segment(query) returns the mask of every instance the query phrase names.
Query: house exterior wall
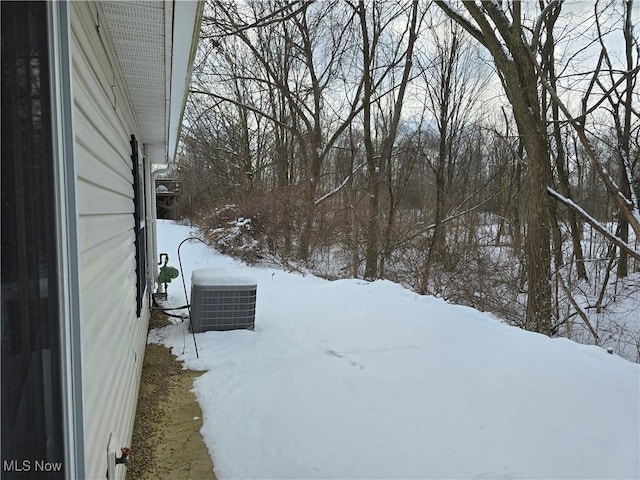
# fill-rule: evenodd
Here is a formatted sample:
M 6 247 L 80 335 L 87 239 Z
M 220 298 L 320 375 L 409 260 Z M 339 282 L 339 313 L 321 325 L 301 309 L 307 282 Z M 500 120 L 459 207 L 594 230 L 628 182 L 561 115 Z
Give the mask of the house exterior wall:
M 119 447 L 130 446 L 149 316 L 149 302 L 146 294 L 140 318 L 136 317 L 136 277 L 134 197 L 130 139 L 134 134 L 142 146 L 143 141 L 106 35 L 99 32 L 99 15 L 94 2 L 69 2 L 70 10 L 75 142 L 77 173 L 77 188 L 82 322 L 84 419 L 86 458 L 86 473 L 88 478 L 105 478 L 107 446 L 112 433 L 116 435 Z M 117 467 L 118 478 L 124 478 L 125 468 Z

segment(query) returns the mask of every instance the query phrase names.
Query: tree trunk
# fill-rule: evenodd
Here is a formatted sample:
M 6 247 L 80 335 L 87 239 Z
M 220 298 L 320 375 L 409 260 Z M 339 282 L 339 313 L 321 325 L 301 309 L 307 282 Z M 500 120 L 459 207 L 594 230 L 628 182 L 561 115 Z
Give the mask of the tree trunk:
M 527 259 L 527 272 L 528 296 L 525 326 L 529 330 L 549 335 L 551 331 L 551 319 L 552 309 L 551 302 L 550 247 L 549 243 L 550 237 L 549 201 L 547 193 L 548 161 L 546 138 L 541 133 L 541 125 L 534 126 L 535 122 L 531 122 L 527 128 L 531 128 L 530 133 L 524 135 L 524 145 L 527 152 L 528 166 L 526 181 L 527 189 L 527 201 L 526 208 L 527 228 L 525 242 L 525 248 Z
M 379 170 L 374 157 L 371 120 L 372 91 L 371 66 L 372 66 L 371 49 L 364 1 L 360 0 L 358 6 L 358 12 L 363 40 L 363 125 L 364 129 L 363 133 L 367 168 L 367 190 L 369 195 L 365 258 L 365 264 L 364 279 L 375 279 L 377 275 L 379 196 Z
M 635 84 L 635 79 L 633 75 L 628 75 L 625 81 L 623 121 L 620 143 L 621 171 L 620 177 L 621 189 L 626 198 L 632 198 L 629 172 L 631 168 L 630 161 L 630 157 L 631 119 L 633 111 L 633 107 L 632 103 Z M 625 53 L 627 64 L 627 71 L 631 72 L 634 68 L 633 59 L 634 40 L 632 29 L 632 18 L 631 14 L 633 6 L 632 0 L 625 2 L 625 22 L 624 27 L 625 49 Z M 618 278 L 622 278 L 628 276 L 628 254 L 626 250 L 620 248 L 620 253 L 617 271 Z M 622 215 L 619 223 L 620 229 L 620 237 L 623 242 L 628 243 L 629 239 L 629 221 Z

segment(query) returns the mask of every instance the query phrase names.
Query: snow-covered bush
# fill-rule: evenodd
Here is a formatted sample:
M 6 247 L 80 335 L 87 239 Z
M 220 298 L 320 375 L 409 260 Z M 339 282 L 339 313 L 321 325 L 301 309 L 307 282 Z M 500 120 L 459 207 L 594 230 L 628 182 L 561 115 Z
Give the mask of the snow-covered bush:
M 210 244 L 223 253 L 237 257 L 250 264 L 256 263 L 262 257 L 264 245 L 264 237 L 261 233 L 257 219 L 243 215 L 242 209 L 236 205 L 226 205 L 201 219 L 200 224 Z

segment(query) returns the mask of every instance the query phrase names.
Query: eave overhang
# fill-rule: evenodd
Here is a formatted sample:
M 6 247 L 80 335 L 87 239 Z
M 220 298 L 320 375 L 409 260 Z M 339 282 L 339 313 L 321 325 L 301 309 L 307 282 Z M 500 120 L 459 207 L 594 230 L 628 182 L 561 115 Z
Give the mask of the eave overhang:
M 200 0 L 126 0 L 122 1 L 99 1 L 98 8 L 102 24 L 106 29 L 136 117 L 147 157 L 154 163 L 172 163 L 176 154 L 185 102 L 189 87 L 192 67 L 198 40 L 204 2 Z

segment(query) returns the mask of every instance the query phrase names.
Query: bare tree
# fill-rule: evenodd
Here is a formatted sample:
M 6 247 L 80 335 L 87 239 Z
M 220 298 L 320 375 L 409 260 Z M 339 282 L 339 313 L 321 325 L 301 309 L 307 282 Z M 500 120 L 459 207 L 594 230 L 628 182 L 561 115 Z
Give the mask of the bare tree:
M 470 124 L 473 115 L 477 113 L 476 105 L 487 78 L 480 70 L 477 52 L 462 28 L 452 20 L 446 19 L 439 24 L 430 37 L 432 45 L 424 54 L 429 58 L 421 57 L 423 64 L 421 78 L 424 91 L 424 106 L 434 118 L 437 148 L 433 159 L 428 155 L 426 159 L 435 177 L 435 211 L 430 241 L 428 246 L 419 291 L 427 293 L 431 269 L 438 256 L 444 251 L 446 236 L 446 224 L 441 223 L 449 214 L 449 206 L 453 201 L 451 188 L 456 172 L 455 164 L 463 155 L 461 145 L 467 128 Z
M 517 2 L 438 0 L 439 9 L 419 0 L 387 2 L 251 0 L 208 0 L 200 58 L 186 116 L 183 173 L 193 194 L 204 200 L 203 215 L 233 202 L 241 213 L 255 215 L 275 259 L 294 269 L 297 261 L 312 269 L 334 262 L 327 274 L 391 278 L 425 292 L 496 312 L 516 325 L 552 335 L 575 303 L 574 265 L 596 294 L 603 281 L 597 305 L 606 304 L 608 278 L 626 275 L 624 255 L 640 260 L 633 238 L 640 220 L 637 207 L 640 123 L 637 104 L 638 42 L 633 29 L 632 2 L 596 4 L 593 23 L 579 26 L 592 40 L 585 48 L 599 59 L 591 71 L 571 49 L 586 37 L 564 28 L 572 7 L 559 1 Z M 485 85 L 475 67 L 490 57 L 511 109 L 500 114 L 493 102 L 476 102 Z M 593 239 L 589 245 L 581 239 L 584 218 L 607 237 L 615 248 Z M 617 33 L 625 43 L 622 58 L 607 50 L 607 35 Z M 604 276 L 583 258 L 603 256 Z M 602 336 L 584 310 L 597 336 Z
M 546 103 L 550 103 L 551 116 L 552 120 L 551 125 L 552 131 L 550 137 L 550 153 L 555 162 L 558 189 L 568 200 L 573 200 L 573 195 L 568 170 L 567 143 L 563 134 L 564 130 L 560 118 L 558 105 L 554 101 L 547 102 L 548 96 L 543 94 L 544 111 L 548 108 Z M 547 33 L 544 43 L 539 44 L 539 49 L 541 60 L 541 65 L 554 89 L 557 85 L 556 62 L 556 39 L 554 33 L 555 25 L 560 15 L 561 9 L 561 3 L 551 3 L 547 15 L 543 17 L 544 27 Z M 581 240 L 582 236 L 581 225 L 578 221 L 575 211 L 569 209 L 567 214 L 578 278 L 587 281 L 587 276 Z M 562 253 L 562 242 L 557 218 L 553 223 L 553 231 L 556 271 L 563 266 Z M 555 204 L 552 209 L 552 214 L 556 217 Z M 540 8 L 545 9 L 544 4 L 540 2 Z
M 543 85 L 575 133 L 585 155 L 591 163 L 594 172 L 598 175 L 619 215 L 619 227 L 616 233 L 610 231 L 584 208 L 550 187 L 548 192 L 560 202 L 572 209 L 609 240 L 624 253 L 621 257 L 626 266 L 619 266 L 618 274 L 622 276 L 626 275 L 627 254 L 640 261 L 640 252 L 629 244 L 628 227 L 632 228 L 637 238 L 640 238 L 640 206 L 637 193 L 632 186 L 636 183 L 631 158 L 631 142 L 633 131 L 637 132 L 640 127 L 640 116 L 634 104 L 636 82 L 640 71 L 640 64 L 638 60 L 638 39 L 634 37 L 631 18 L 633 1 L 624 1 L 623 32 L 625 51 L 625 62 L 621 69 L 616 69 L 604 41 L 604 33 L 599 20 L 603 15 L 596 2 L 594 9 L 599 42 L 601 47 L 598 63 L 592 74 L 582 99 L 579 115 L 573 114 L 540 65 L 532 58 Z M 616 181 L 613 173 L 606 166 L 606 161 L 594 147 L 593 138 L 598 136 L 597 129 L 590 129 L 591 121 L 596 126 L 601 124 L 592 119 L 602 113 L 603 104 L 608 104 L 608 111 L 615 130 L 614 143 L 611 150 L 615 153 L 620 181 Z M 614 9 L 616 5 L 608 5 Z
M 526 323 L 527 329 L 547 334 L 551 334 L 552 326 L 550 252 L 550 232 L 551 224 L 547 191 L 550 161 L 543 114 L 538 91 L 539 82 L 532 53 L 532 46 L 523 29 L 523 17 L 520 2 L 512 2 L 508 11 L 499 3 L 493 1 L 471 2 L 461 2 L 469 16 L 464 16 L 447 1 L 435 0 L 445 13 L 459 24 L 489 51 L 493 59 L 504 89 L 511 105 L 527 156 L 526 188 L 527 192 L 526 214 L 527 226 L 525 245 L 527 266 L 528 292 Z M 541 18 L 549 13 L 544 9 L 540 14 Z
M 304 185 L 303 215 L 299 243 L 298 256 L 304 261 L 308 260 L 318 199 L 327 197 L 318 194 L 323 165 L 331 149 L 362 108 L 359 104 L 361 85 L 345 90 L 346 95 L 339 98 L 326 96 L 329 87 L 336 88 L 334 82 L 351 81 L 341 74 L 342 57 L 349 48 L 352 10 L 336 1 L 327 2 L 321 5 L 310 2 L 288 2 L 274 0 L 270 2 L 248 2 L 246 6 L 252 11 L 251 19 L 245 19 L 247 12 L 233 3 L 218 1 L 211 2 L 210 15 L 205 20 L 212 30 L 206 36 L 222 50 L 229 43 L 238 42 L 245 47 L 243 54 L 253 59 L 254 69 L 243 74 L 240 80 L 254 84 L 251 98 L 241 100 L 216 92 L 214 88 L 203 88 L 193 91 L 221 101 L 236 104 L 240 108 L 273 122 L 276 134 L 276 161 L 279 166 L 281 180 L 286 176 L 286 155 L 282 149 L 285 136 L 291 136 L 295 144 L 293 149 L 299 161 L 298 172 Z
M 390 161 L 401 118 L 405 95 L 410 78 L 413 64 L 414 48 L 418 36 L 419 26 L 424 15 L 418 0 L 403 3 L 394 11 L 384 10 L 384 5 L 373 2 L 368 8 L 364 0 L 360 0 L 356 9 L 359 18 L 362 38 L 363 114 L 363 128 L 367 167 L 369 206 L 367 228 L 364 278 L 373 279 L 378 276 L 378 258 L 380 251 L 380 191 L 381 177 L 386 165 Z M 372 107 L 385 94 L 394 95 L 393 112 L 382 138 L 378 139 L 380 147 L 378 155 L 374 149 L 374 131 L 372 123 Z M 383 46 L 382 41 L 387 30 L 391 30 L 402 16 L 405 26 L 400 39 L 396 39 L 393 45 L 387 47 L 392 54 L 386 58 L 379 52 Z M 402 65 L 402 74 L 398 84 L 389 86 L 385 82 L 398 65 Z M 380 91 L 386 86 L 387 92 Z

